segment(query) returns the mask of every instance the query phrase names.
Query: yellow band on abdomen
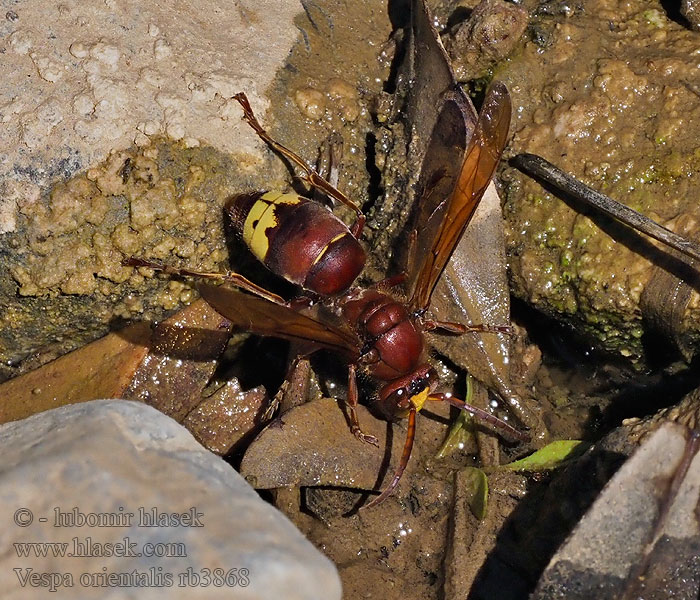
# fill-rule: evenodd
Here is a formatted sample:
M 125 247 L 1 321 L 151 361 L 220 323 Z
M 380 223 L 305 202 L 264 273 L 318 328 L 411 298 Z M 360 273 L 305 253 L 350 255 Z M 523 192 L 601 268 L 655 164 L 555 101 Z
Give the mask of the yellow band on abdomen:
M 313 260 L 313 265 L 316 265 L 323 257 L 331 245 L 340 239 L 347 235 L 351 235 L 347 232 L 342 232 L 330 240 L 324 247 L 317 257 Z
M 278 226 L 276 211 L 278 205 L 285 204 L 293 205 L 302 202 L 304 198 L 294 193 L 284 193 L 273 191 L 264 194 L 253 204 L 244 223 L 243 232 L 243 240 L 257 258 L 264 262 L 269 249 L 269 242 L 266 230 Z

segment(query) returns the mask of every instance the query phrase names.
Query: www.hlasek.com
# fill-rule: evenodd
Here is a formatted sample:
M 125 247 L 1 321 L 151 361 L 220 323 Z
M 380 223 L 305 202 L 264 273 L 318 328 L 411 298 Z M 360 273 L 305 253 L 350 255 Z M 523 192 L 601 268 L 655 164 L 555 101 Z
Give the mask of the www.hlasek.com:
M 160 543 L 144 542 L 139 548 L 139 543 L 132 541 L 128 536 L 117 542 L 96 542 L 90 535 L 84 538 L 75 537 L 69 542 L 17 542 L 13 543 L 16 554 L 19 558 L 37 558 L 44 557 L 65 558 L 122 557 L 130 558 L 143 557 L 187 557 L 186 545 L 181 542 L 172 542 Z

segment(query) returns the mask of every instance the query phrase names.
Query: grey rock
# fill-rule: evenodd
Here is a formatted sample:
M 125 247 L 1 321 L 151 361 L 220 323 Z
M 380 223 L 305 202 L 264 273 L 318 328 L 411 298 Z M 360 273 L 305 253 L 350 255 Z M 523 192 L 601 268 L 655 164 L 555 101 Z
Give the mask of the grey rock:
M 117 400 L 100 400 L 56 409 L 0 427 L 0 440 L 3 450 L 0 466 L 0 507 L 6 521 L 0 533 L 3 566 L 0 570 L 0 584 L 5 598 L 36 598 L 55 588 L 52 598 L 153 598 L 166 596 L 170 598 L 341 598 L 340 581 L 334 566 L 309 543 L 284 516 L 260 499 L 253 489 L 224 461 L 202 448 L 183 427 L 154 409 L 140 403 Z M 145 526 L 156 516 L 167 521 L 155 526 Z M 85 556 L 72 556 L 80 549 Z
M 608 483 L 599 497 L 566 542 L 554 556 L 544 573 L 533 596 L 535 600 L 558 598 L 697 598 L 700 585 L 700 528 L 697 515 L 697 507 L 700 500 L 700 458 L 697 453 L 700 446 L 698 434 L 677 423 L 666 422 L 647 439 Z

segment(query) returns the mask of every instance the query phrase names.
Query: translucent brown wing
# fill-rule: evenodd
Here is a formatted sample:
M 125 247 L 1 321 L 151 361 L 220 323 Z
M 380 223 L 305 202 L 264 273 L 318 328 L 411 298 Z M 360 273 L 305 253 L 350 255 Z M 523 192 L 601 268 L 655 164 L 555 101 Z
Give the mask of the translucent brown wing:
M 409 259 L 409 273 L 416 273 L 412 286 L 411 307 L 418 310 L 427 308 L 434 288 L 477 207 L 493 175 L 506 143 L 510 123 L 511 105 L 509 93 L 504 84 L 496 82 L 489 89 L 465 155 L 460 173 L 450 194 L 445 201 L 436 202 L 435 195 L 449 184 L 439 170 L 432 174 L 433 182 L 428 181 L 423 192 L 426 201 L 436 206 L 427 217 L 433 224 L 418 222 L 416 229 L 419 238 L 428 231 L 436 230 L 430 249 Z M 440 218 L 439 227 L 435 227 L 435 218 Z
M 413 296 L 419 273 L 442 227 L 450 198 L 457 182 L 468 143 L 472 136 L 478 116 L 467 96 L 458 87 L 442 95 L 438 101 L 440 105 L 434 120 L 432 129 L 425 134 L 429 139 L 424 150 L 413 208 L 412 221 L 408 229 L 409 235 L 409 245 L 397 249 L 403 255 L 403 270 L 406 274 L 405 285 L 405 292 L 408 299 Z
M 232 322 L 234 326 L 259 335 L 274 337 L 296 341 L 304 341 L 316 346 L 339 352 L 354 361 L 359 356 L 359 341 L 353 333 L 323 319 L 304 314 L 284 305 L 278 304 L 263 298 L 222 285 L 201 284 L 197 287 L 202 297 L 218 312 Z

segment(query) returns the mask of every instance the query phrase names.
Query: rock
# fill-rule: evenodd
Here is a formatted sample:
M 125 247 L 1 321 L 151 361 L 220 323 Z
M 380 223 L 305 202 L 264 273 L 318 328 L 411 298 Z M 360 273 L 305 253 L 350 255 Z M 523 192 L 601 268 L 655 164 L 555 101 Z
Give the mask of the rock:
M 183 424 L 204 447 L 219 455 L 225 455 L 250 441 L 251 436 L 260 429 L 267 404 L 267 395 L 264 388 L 258 387 L 243 392 L 238 379 L 228 381 L 211 395 L 203 399 L 184 419 Z
M 296 1 L 246 0 L 224 8 L 214 0 L 206 0 L 189 10 L 166 11 L 131 0 L 114 3 L 87 1 L 75 7 L 56 5 L 49 9 L 42 1 L 34 0 L 15 8 L 15 19 L 5 21 L 6 51 L 0 70 L 3 91 L 0 110 L 6 128 L 0 142 L 0 176 L 12 191 L 28 186 L 16 199 L 21 203 L 29 199 L 28 193 L 104 160 L 110 152 L 146 142 L 151 135 L 162 134 L 190 145 L 206 143 L 229 152 L 248 151 L 257 144 L 256 135 L 241 122 L 229 99 L 237 92 L 245 89 L 256 107 L 263 103 L 262 95 L 299 35 L 292 19 L 303 9 Z M 1 232 L 12 231 L 11 219 L 6 219 L 0 227 Z
M 137 323 L 108 335 L 25 374 L 0 384 L 0 423 L 22 419 L 36 413 L 63 405 L 109 397 L 119 397 L 148 403 L 179 422 L 202 401 L 202 391 L 216 368 L 216 360 L 227 342 L 230 328 L 227 321 L 203 300 L 198 300 L 152 328 L 146 323 Z
M 698 435 L 679 424 L 667 422 L 651 435 L 610 481 L 564 545 L 557 552 L 544 573 L 532 598 L 536 600 L 555 598 L 697 598 L 700 585 L 700 565 L 697 550 L 700 545 L 700 526 L 696 512 L 700 496 L 700 465 Z
M 351 433 L 343 410 L 333 398 L 322 398 L 293 408 L 268 425 L 249 446 L 241 465 L 241 473 L 255 488 L 266 489 L 293 486 L 331 486 L 366 490 L 379 488 L 392 477 L 401 455 L 405 434 L 398 427 L 394 430 L 390 424 L 375 417 L 363 406 L 356 407 L 362 431 L 377 438 L 379 447 L 360 441 Z M 416 443 L 412 463 L 418 460 L 420 449 Z
M 681 14 L 683 14 L 692 28 L 696 30 L 700 30 L 700 4 L 695 0 L 682 0 L 681 5 Z
M 241 118 L 240 106 L 230 97 L 243 90 L 261 117 L 270 104 L 264 95 L 300 35 L 293 18 L 303 10 L 297 0 L 251 2 L 247 0 L 228 6 L 212 0 L 171 12 L 129 0 L 114 2 L 90 0 L 75 7 L 32 0 L 14 8 L 3 21 L 3 58 L 0 67 L 0 238 L 7 252 L 0 267 L 0 303 L 9 308 L 0 315 L 0 380 L 27 370 L 20 363 L 40 354 L 60 355 L 105 334 L 116 318 L 130 318 L 155 305 L 161 314 L 192 298 L 192 291 L 181 284 L 161 289 L 155 300 L 145 297 L 142 277 L 120 263 L 131 254 L 165 259 L 176 253 L 192 267 L 217 271 L 226 259 L 221 208 L 228 194 L 249 184 L 244 180 L 261 162 L 263 144 Z
M 653 415 L 641 419 L 635 418 L 626 420 L 623 424 L 631 442 L 637 444 L 642 442 L 665 423 L 669 421 L 677 422 L 691 429 L 697 429 L 700 422 L 700 388 L 696 388 L 684 396 L 678 404 L 662 409 Z
M 7 598 L 32 598 L 56 587 L 55 598 L 161 598 L 165 587 L 169 598 L 341 598 L 340 582 L 334 567 L 282 515 L 262 500 L 227 463 L 201 448 L 186 430 L 154 409 L 139 403 L 115 400 L 101 400 L 57 409 L 0 427 L 0 439 L 3 446 L 0 504 L 15 524 L 7 523 L 0 535 L 2 548 L 15 550 L 5 553 L 6 566 L 0 570 L 0 582 Z M 146 526 L 156 516 L 159 526 Z M 75 549 L 88 556 L 71 556 Z M 29 542 L 54 546 L 27 546 Z M 47 548 L 46 556 L 33 556 Z M 94 526 L 101 519 L 112 520 Z
M 445 40 L 446 49 L 450 56 L 455 74 L 459 82 L 479 78 L 497 63 L 505 59 L 517 46 L 528 24 L 528 12 L 522 7 L 499 0 L 482 0 L 472 11 L 469 19 L 459 24 Z
M 230 324 L 203 300 L 199 299 L 169 318 L 161 322 L 154 328 L 147 355 L 139 366 L 128 389 L 120 397 L 145 402 L 181 423 L 202 401 L 202 391 L 214 372 L 218 359 L 230 336 Z
M 537 153 L 590 186 L 635 209 L 681 235 L 694 237 L 700 212 L 694 199 L 700 189 L 700 171 L 697 156 L 700 104 L 697 87 L 697 34 L 670 19 L 662 3 L 634 0 L 623 7 L 613 0 L 597 0 L 585 3 L 550 3 L 573 11 L 569 16 L 540 14 L 533 24 L 533 39 L 498 73 L 511 90 L 514 106 L 510 152 Z M 685 354 L 693 355 L 700 346 L 700 297 L 697 291 L 697 269 L 685 269 L 666 249 L 579 204 L 566 202 L 515 170 L 506 170 L 506 245 L 513 293 L 534 307 L 572 326 L 603 349 L 642 362 L 652 345 L 642 341 L 651 329 L 643 294 L 660 267 L 687 282 L 693 289 L 681 311 L 679 336 L 687 337 Z M 534 29 L 549 30 L 548 47 Z
M 132 382 L 135 372 L 148 353 L 152 332 L 147 323 L 136 323 L 118 332 L 112 333 L 80 349 L 60 357 L 39 368 L 24 374 L 0 385 L 0 423 L 19 420 L 40 412 L 65 405 L 88 401 L 103 397 L 114 397 L 122 394 Z

